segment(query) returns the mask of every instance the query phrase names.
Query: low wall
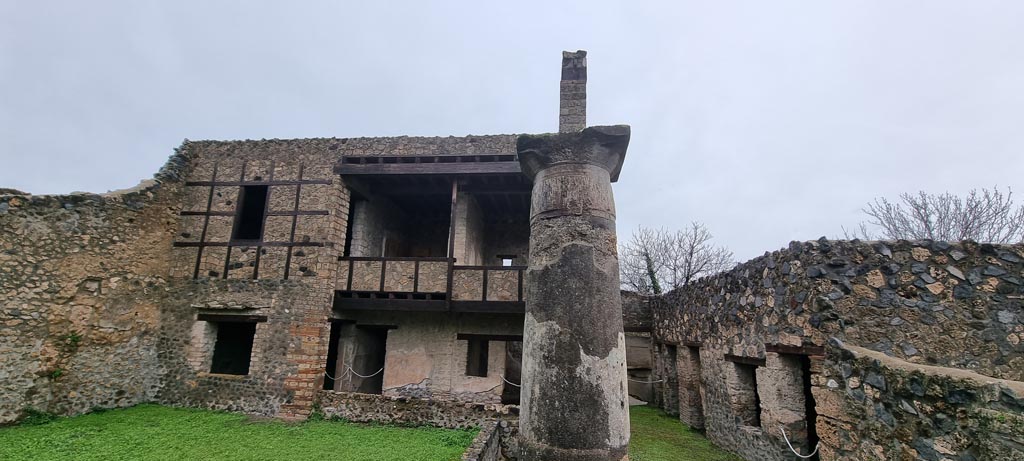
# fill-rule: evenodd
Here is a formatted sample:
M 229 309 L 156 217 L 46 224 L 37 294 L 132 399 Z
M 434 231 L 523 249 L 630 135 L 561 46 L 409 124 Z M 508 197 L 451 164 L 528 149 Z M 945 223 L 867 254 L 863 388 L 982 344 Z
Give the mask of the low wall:
M 501 427 L 498 421 L 486 423 L 482 426 L 477 436 L 471 444 L 463 454 L 462 461 L 496 461 L 506 459 L 502 456 L 501 447 Z
M 660 380 L 655 401 L 693 427 L 705 427 L 711 441 L 746 458 L 762 460 L 796 459 L 781 434 L 780 425 L 800 454 L 813 451 L 815 435 L 820 438 L 822 459 L 842 459 L 856 440 L 858 457 L 894 459 L 919 456 L 927 459 L 925 443 L 915 438 L 938 436 L 938 429 L 919 421 L 884 416 L 901 412 L 899 399 L 913 406 L 929 405 L 922 396 L 885 396 L 886 391 L 843 381 L 862 366 L 825 345 L 830 338 L 914 366 L 931 366 L 934 376 L 945 377 L 968 371 L 989 380 L 1024 380 L 1024 314 L 1024 245 L 997 246 L 972 243 L 821 241 L 795 243 L 654 300 L 655 380 Z M 948 402 L 945 414 L 966 418 L 956 424 L 964 426 L 981 425 L 989 411 L 1020 415 L 1020 408 L 982 399 L 972 403 Z M 989 453 L 984 441 L 960 443 L 965 452 Z M 876 427 L 849 415 L 881 415 L 885 423 Z M 848 385 L 849 393 L 836 394 L 829 380 Z M 845 371 L 844 380 L 833 377 L 836 366 Z M 963 384 L 970 392 L 981 393 L 982 389 Z M 870 401 L 871 408 L 854 412 Z M 880 400 L 863 400 L 863 394 Z
M 449 401 L 330 391 L 317 391 L 315 405 L 327 418 L 338 418 L 354 422 L 417 426 L 424 425 L 452 429 L 481 428 L 481 432 L 463 455 L 463 460 L 516 460 L 518 451 L 517 440 L 519 407 L 514 405 L 463 403 Z
M 318 391 L 316 395 L 316 403 L 325 416 L 331 418 L 339 418 L 353 422 L 393 424 L 398 425 L 426 425 L 445 428 L 460 429 L 483 426 L 496 420 L 518 421 L 519 407 L 514 405 L 471 403 L 462 403 L 447 401 L 331 391 Z

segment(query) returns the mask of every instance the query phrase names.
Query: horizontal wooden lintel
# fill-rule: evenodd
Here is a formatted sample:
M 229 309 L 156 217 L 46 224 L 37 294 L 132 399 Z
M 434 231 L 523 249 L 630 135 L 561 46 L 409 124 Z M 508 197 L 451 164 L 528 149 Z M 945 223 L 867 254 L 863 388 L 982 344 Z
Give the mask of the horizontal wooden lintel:
M 724 357 L 725 360 L 731 362 L 744 364 L 758 366 L 765 366 L 765 359 L 763 358 L 740 356 L 735 355 L 731 354 L 725 354 Z
M 268 216 L 318 216 L 329 215 L 329 212 L 325 210 L 288 210 L 284 211 L 269 211 L 265 214 Z M 236 211 L 183 211 L 179 214 L 182 216 L 222 216 L 233 217 L 237 215 Z
M 341 175 L 381 175 L 404 174 L 437 175 L 491 174 L 509 174 L 521 172 L 520 164 L 516 161 L 494 161 L 496 162 L 410 163 L 376 164 L 354 164 L 344 163 L 334 166 L 334 172 Z
M 824 346 L 810 345 L 803 345 L 799 346 L 780 344 L 766 344 L 765 347 L 766 352 L 772 352 L 782 354 L 802 355 L 815 356 L 824 355 L 825 351 Z
M 252 241 L 231 241 L 227 242 L 174 242 L 173 247 L 324 247 L 324 242 L 274 242 Z
M 229 314 L 216 314 L 200 313 L 196 318 L 201 321 L 218 322 L 251 323 L 257 323 L 266 322 L 268 318 L 264 315 L 251 315 Z
M 451 306 L 451 311 L 455 312 L 476 313 L 522 314 L 525 313 L 525 302 L 519 301 L 452 301 Z
M 506 335 L 484 334 L 477 334 L 459 333 L 457 336 L 457 340 L 481 340 L 492 341 L 519 342 L 523 341 L 523 335 Z
M 315 184 L 327 185 L 332 184 L 331 180 L 325 179 L 305 179 L 301 180 L 288 180 L 260 181 L 186 181 L 185 186 L 274 186 L 297 185 L 317 185 Z

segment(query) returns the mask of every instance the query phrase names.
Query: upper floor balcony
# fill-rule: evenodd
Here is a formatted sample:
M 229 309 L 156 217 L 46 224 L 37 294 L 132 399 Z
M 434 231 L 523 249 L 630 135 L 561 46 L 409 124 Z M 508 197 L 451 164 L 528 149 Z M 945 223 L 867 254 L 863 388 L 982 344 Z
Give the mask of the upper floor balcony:
M 396 310 L 505 313 L 524 313 L 523 274 L 528 255 L 529 233 L 530 181 L 517 171 L 504 171 L 512 161 L 444 163 L 437 172 L 423 173 L 423 167 L 442 163 L 347 163 L 341 177 L 351 192 L 344 255 L 340 257 L 334 307 L 340 310 Z M 420 169 L 407 171 L 397 167 Z
M 414 257 L 341 257 L 336 286 L 335 307 L 341 309 L 364 310 L 398 310 L 505 313 L 523 313 L 525 309 L 523 298 L 523 273 L 526 266 L 455 266 L 456 261 L 446 258 Z

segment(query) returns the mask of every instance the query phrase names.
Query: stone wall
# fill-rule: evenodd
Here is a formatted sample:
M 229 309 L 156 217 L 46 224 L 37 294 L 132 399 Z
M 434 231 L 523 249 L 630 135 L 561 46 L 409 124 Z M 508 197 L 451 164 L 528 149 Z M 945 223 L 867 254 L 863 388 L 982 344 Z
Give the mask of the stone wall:
M 188 161 L 183 206 L 173 250 L 172 281 L 161 307 L 160 352 L 165 375 L 163 386 L 156 398 L 160 403 L 234 410 L 290 418 L 304 418 L 309 412 L 314 392 L 320 385 L 325 364 L 329 327 L 328 320 L 337 273 L 337 258 L 344 244 L 350 193 L 332 171 L 345 140 L 285 140 L 281 141 L 187 142 L 182 150 Z M 214 321 L 198 320 L 198 315 L 261 316 L 267 320 L 257 325 L 249 374 L 242 376 L 214 374 L 205 365 L 212 352 L 203 334 Z M 241 188 L 251 185 L 267 186 L 269 193 L 265 222 L 260 239 L 239 242 L 234 235 Z
M 622 305 L 624 328 L 627 331 L 650 331 L 653 319 L 650 297 L 633 292 L 623 290 L 620 293 L 622 300 Z
M 184 157 L 175 154 L 155 178 L 132 189 L 100 195 L 80 193 L 66 195 L 34 196 L 22 193 L 0 196 L 0 424 L 11 423 L 28 408 L 61 414 L 76 414 L 95 408 L 127 406 L 153 399 L 161 384 L 157 342 L 160 320 L 159 305 L 166 295 L 172 241 L 175 231 Z
M 518 458 L 518 446 L 517 442 L 519 407 L 514 405 L 464 403 L 441 400 L 330 391 L 318 391 L 315 406 L 326 418 L 337 418 L 354 422 L 398 425 L 407 426 L 430 426 L 453 429 L 480 428 L 481 431 L 461 458 L 468 461 L 514 460 Z
M 890 417 L 901 414 L 900 399 L 917 408 L 932 405 L 924 398 L 874 386 L 865 392 L 857 380 L 851 388 L 848 377 L 857 375 L 865 381 L 869 370 L 833 348 L 823 355 L 823 348 L 830 338 L 910 366 L 928 367 L 937 382 L 968 372 L 988 379 L 1024 380 L 1024 347 L 1021 343 L 1024 266 L 1024 246 L 994 246 L 966 242 L 954 245 L 938 242 L 847 242 L 822 240 L 795 244 L 671 293 L 654 302 L 654 339 L 658 344 L 656 378 L 665 380 L 657 400 L 694 427 L 706 427 L 710 440 L 749 459 L 794 459 L 781 435 L 780 425 L 802 454 L 815 448 L 807 440 L 814 431 L 820 437 L 822 459 L 845 459 L 854 440 L 860 456 L 899 459 L 904 456 L 928 458 L 925 442 L 914 442 L 924 434 L 937 437 L 941 431 L 917 420 Z M 1009 421 L 1020 415 L 1020 408 L 980 398 L 968 404 L 953 399 L 940 413 L 957 416 L 956 427 L 972 427 L 984 423 L 980 415 L 996 412 Z M 982 441 L 964 441 L 968 432 L 958 432 L 960 452 L 990 454 Z M 975 395 L 993 394 L 966 380 L 957 384 Z M 849 392 L 836 391 L 844 382 Z M 883 373 L 875 370 L 873 382 Z
M 453 402 L 441 400 L 330 391 L 318 391 L 316 404 L 325 417 L 342 419 L 354 422 L 390 424 L 415 426 L 422 425 L 454 429 L 481 427 L 496 420 L 507 421 L 515 423 L 518 419 L 518 407 L 513 405 Z
M 481 427 L 480 431 L 471 444 L 463 454 L 462 461 L 497 461 L 504 459 L 501 454 L 501 439 L 500 424 L 496 421 L 486 423 Z
M 11 422 L 28 407 L 71 415 L 96 407 L 124 406 L 152 399 L 165 404 L 212 407 L 299 418 L 309 413 L 314 391 L 323 380 L 332 297 L 337 278 L 337 258 L 344 244 L 349 198 L 348 190 L 332 169 L 346 156 L 393 157 L 411 155 L 515 154 L 515 135 L 432 138 L 419 137 L 186 142 L 155 180 L 135 189 L 106 195 L 82 194 L 39 197 L 4 189 L 0 203 L 0 290 L 3 294 L 0 355 L 0 422 Z M 250 372 L 244 376 L 210 374 L 209 369 L 216 331 L 217 315 L 265 319 L 256 326 Z M 243 186 L 267 187 L 266 220 L 259 240 L 239 241 L 236 237 L 236 212 Z
M 827 415 L 818 425 L 822 438 L 821 459 L 918 459 L 930 461 L 947 460 L 999 460 L 1024 459 L 1024 382 L 994 379 L 969 371 L 910 363 L 878 352 L 832 340 L 819 377 L 815 376 L 814 398 L 821 412 Z

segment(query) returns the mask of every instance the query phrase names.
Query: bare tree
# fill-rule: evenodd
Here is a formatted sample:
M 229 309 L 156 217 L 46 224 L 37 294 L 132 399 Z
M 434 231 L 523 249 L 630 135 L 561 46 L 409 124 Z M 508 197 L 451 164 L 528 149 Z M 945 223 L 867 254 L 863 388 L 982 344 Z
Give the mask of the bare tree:
M 729 269 L 733 264 L 731 251 L 723 247 L 715 246 L 711 241 L 713 236 L 703 224 L 694 222 L 688 228 L 676 231 L 639 227 L 634 233 L 631 240 L 620 247 L 620 267 L 622 284 L 625 288 L 648 294 L 660 294 L 665 286 L 669 290 L 686 286 L 701 277 Z
M 971 190 L 965 198 L 948 193 L 936 195 L 921 191 L 916 194 L 902 193 L 899 202 L 892 202 L 884 198 L 877 198 L 862 211 L 871 218 L 865 223 L 859 224 L 858 229 L 852 233 L 844 229 L 847 236 L 855 235 L 867 239 L 881 238 L 892 239 L 929 239 L 955 242 L 965 240 L 994 243 L 1011 243 L 1024 241 L 1024 205 L 1015 208 L 1009 187 L 1005 196 L 997 187 L 991 189 Z M 881 233 L 876 235 L 870 231 L 873 226 Z
M 662 290 L 658 278 L 664 267 L 661 263 L 662 259 L 658 255 L 664 253 L 665 236 L 667 232 L 663 229 L 652 229 L 639 226 L 628 242 L 620 246 L 619 257 L 621 284 L 627 289 L 646 294 L 661 294 Z

